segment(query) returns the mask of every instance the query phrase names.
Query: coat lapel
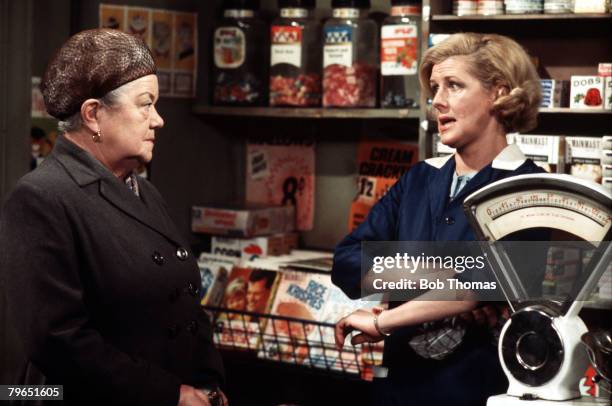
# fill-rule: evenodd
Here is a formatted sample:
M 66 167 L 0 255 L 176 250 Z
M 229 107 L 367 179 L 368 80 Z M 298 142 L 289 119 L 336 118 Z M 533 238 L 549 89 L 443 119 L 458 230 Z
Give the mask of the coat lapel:
M 175 235 L 168 229 L 167 225 L 164 221 L 165 216 L 160 213 L 155 213 L 138 197 L 125 185 L 120 182 L 117 178 L 110 178 L 106 177 L 100 180 L 100 195 L 104 198 L 111 204 L 126 214 L 132 217 L 144 225 L 161 234 L 178 245 L 180 245 Z
M 59 161 L 69 174 L 80 187 L 86 186 L 99 181 L 99 194 L 113 206 L 151 229 L 161 234 L 178 245 L 180 240 L 174 228 L 166 222 L 167 215 L 151 203 L 147 205 L 105 167 L 91 155 L 61 135 L 57 140 L 53 151 L 52 156 Z M 151 193 L 147 187 L 143 188 L 149 197 Z M 152 197 L 147 199 L 151 201 Z

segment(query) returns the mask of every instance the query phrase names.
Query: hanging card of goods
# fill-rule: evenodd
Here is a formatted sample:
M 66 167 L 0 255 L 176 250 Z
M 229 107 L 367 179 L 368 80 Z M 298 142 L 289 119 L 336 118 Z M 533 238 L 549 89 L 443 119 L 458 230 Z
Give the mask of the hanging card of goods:
M 266 204 L 279 206 L 294 205 L 296 209 L 296 229 L 301 231 L 312 229 L 314 220 L 315 166 L 314 141 L 305 139 L 281 139 L 262 141 L 251 139 L 247 145 L 246 203 Z
M 172 56 L 173 54 L 173 65 L 174 71 L 172 83 L 172 91 L 174 95 L 190 96 L 195 96 L 195 92 L 194 73 L 197 69 L 196 48 L 196 39 L 197 29 L 196 15 L 192 13 L 180 13 L 176 12 L 174 15 L 173 34 L 174 42 Z
M 99 11 L 99 27 L 117 29 L 139 37 L 149 46 L 156 62 L 160 96 L 168 97 L 195 97 L 197 66 L 197 13 L 190 13 L 158 9 L 100 4 Z
M 348 227 L 351 232 L 364 221 L 370 209 L 389 189 L 418 159 L 418 146 L 391 140 L 371 139 L 367 138 L 359 142 L 357 154 L 358 174 L 357 195 L 352 203 Z

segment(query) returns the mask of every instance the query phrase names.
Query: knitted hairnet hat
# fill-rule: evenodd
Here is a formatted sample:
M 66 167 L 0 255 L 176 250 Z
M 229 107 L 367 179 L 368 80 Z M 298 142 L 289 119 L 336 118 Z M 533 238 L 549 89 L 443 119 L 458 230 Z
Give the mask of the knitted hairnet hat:
M 47 110 L 49 114 L 63 121 L 80 110 L 82 103 L 89 98 L 99 98 L 122 85 L 139 78 L 156 72 L 155 64 L 150 50 L 141 39 L 117 30 L 107 29 L 93 29 L 80 32 L 68 39 L 52 58 L 43 76 L 41 88 Z

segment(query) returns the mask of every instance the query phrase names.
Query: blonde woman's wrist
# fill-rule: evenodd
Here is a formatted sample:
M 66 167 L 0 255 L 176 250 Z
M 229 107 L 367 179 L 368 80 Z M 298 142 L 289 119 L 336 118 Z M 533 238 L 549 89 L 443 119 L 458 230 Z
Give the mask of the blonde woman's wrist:
M 384 312 L 384 310 L 377 314 L 374 314 L 374 318 L 373 321 L 375 329 L 381 336 L 389 336 L 391 335 L 391 331 L 387 331 L 386 329 L 381 328 L 380 323 L 380 317 Z

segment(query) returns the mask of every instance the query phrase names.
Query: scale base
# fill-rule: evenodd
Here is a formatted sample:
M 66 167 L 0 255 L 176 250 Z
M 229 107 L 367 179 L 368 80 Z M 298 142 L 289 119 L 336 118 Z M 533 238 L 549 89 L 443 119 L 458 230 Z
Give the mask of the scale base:
M 562 401 L 534 400 L 522 400 L 517 397 L 506 395 L 498 395 L 489 398 L 487 402 L 487 406 L 563 406 L 599 406 L 610 405 L 610 400 L 603 398 L 584 397 L 577 399 Z

